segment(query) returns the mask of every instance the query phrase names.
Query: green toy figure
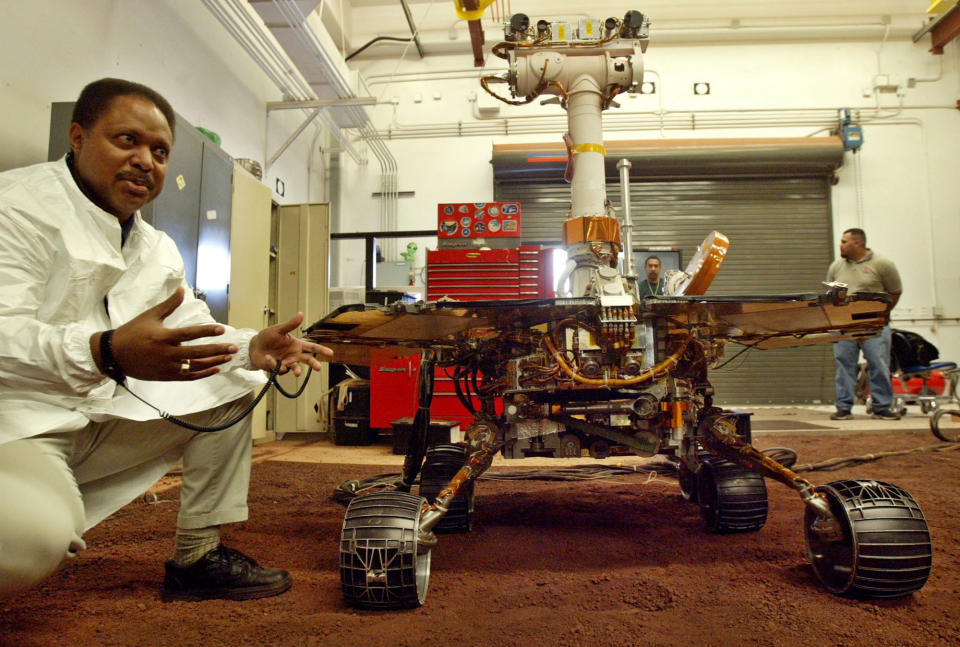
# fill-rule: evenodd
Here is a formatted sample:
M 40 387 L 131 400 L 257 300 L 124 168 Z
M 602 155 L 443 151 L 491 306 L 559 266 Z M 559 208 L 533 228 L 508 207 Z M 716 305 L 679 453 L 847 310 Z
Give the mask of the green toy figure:
M 405 261 L 410 262 L 414 262 L 416 253 L 418 249 L 417 243 L 411 242 L 407 244 L 406 252 L 401 252 L 401 255 Z

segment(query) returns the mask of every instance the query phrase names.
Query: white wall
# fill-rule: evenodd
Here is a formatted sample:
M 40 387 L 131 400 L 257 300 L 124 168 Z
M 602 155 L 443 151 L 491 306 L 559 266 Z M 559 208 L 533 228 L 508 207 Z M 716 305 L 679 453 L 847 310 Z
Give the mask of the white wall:
M 79 2 L 60 0 L 31 0 L 27 2 L 0 2 L 0 142 L 0 171 L 47 160 L 50 103 L 75 100 L 85 83 L 108 75 L 145 83 L 163 94 L 185 119 L 220 134 L 223 148 L 234 158 L 251 158 L 264 163 L 266 149 L 272 155 L 298 123 L 298 115 L 287 113 L 271 116 L 269 142 L 265 141 L 265 102 L 280 99 L 279 92 L 199 0 L 86 0 Z M 273 189 L 278 176 L 286 185 L 285 197 L 273 196 L 281 204 L 308 201 L 307 148 L 314 132 L 309 128 L 278 162 L 264 181 Z M 311 182 L 316 187 L 323 179 L 316 172 Z
M 942 57 L 929 54 L 929 36 L 915 44 L 907 37 L 882 39 L 883 29 L 874 30 L 876 38 L 837 41 L 657 44 L 655 23 L 645 61 L 649 80 L 657 80 L 659 95 L 620 98 L 621 108 L 605 112 L 606 141 L 655 138 L 806 137 L 835 124 L 834 109 L 857 109 L 864 124 L 864 148 L 855 156 L 848 152 L 833 194 L 835 239 L 847 227 L 860 226 L 867 231 L 870 247 L 896 261 L 905 283 L 904 295 L 894 314 L 895 326 L 916 330 L 939 346 L 942 358 L 960 359 L 960 262 L 952 248 L 960 238 L 960 158 L 955 154 L 960 137 L 960 116 L 955 103 L 960 93 L 960 48 L 952 42 Z M 530 104 L 518 107 L 502 105 L 498 118 L 482 122 L 500 129 L 482 135 L 456 136 L 456 128 L 479 124 L 471 96 L 487 101 L 471 69 L 472 56 L 459 55 L 418 60 L 357 60 L 356 65 L 380 99 L 397 103 L 378 106 L 373 113 L 380 129 L 399 164 L 399 189 L 416 191 L 416 197 L 399 201 L 400 228 L 419 229 L 435 227 L 436 202 L 492 199 L 491 148 L 494 143 L 558 142 L 564 129 L 563 123 L 538 133 L 504 136 L 530 125 L 536 115 L 562 115 L 558 108 Z M 341 209 L 346 221 L 376 216 L 376 204 L 370 197 L 368 170 L 344 164 Z M 698 117 L 698 128 L 615 130 L 614 121 L 629 113 L 648 118 L 662 109 L 667 116 Z M 890 82 L 906 86 L 909 78 L 922 80 L 905 91 L 902 108 L 895 94 L 876 96 L 864 97 L 879 72 L 889 76 Z M 721 128 L 701 125 L 717 110 L 731 111 L 732 122 Z M 709 96 L 693 96 L 692 83 L 707 80 L 713 88 Z M 417 137 L 415 132 L 446 126 L 443 137 Z M 441 70 L 462 70 L 446 81 L 430 81 Z M 488 73 L 505 70 L 505 62 L 488 58 Z M 942 312 L 943 321 L 930 321 L 933 312 Z M 395 75 L 388 85 L 381 75 Z M 493 87 L 505 95 L 505 84 Z

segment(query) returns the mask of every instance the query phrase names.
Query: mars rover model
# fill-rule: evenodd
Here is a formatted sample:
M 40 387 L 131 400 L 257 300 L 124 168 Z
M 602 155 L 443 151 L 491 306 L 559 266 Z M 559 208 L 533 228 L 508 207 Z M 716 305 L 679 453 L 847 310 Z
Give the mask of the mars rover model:
M 308 339 L 332 347 L 339 362 L 369 365 L 373 357 L 422 355 L 414 432 L 397 482 L 358 491 L 346 510 L 340 545 L 342 593 L 351 605 L 385 609 L 419 606 L 426 600 L 432 550 L 440 533 L 470 530 L 475 480 L 490 466 L 496 452 L 579 457 L 581 448 L 615 446 L 645 456 L 664 455 L 676 463 L 683 497 L 699 505 L 709 532 L 753 532 L 764 526 L 768 512 L 766 477 L 794 489 L 804 503 L 804 529 L 809 558 L 819 580 L 831 593 L 872 598 L 900 597 L 921 589 L 931 569 L 931 541 L 924 515 L 910 494 L 895 485 L 869 480 L 844 480 L 816 486 L 750 445 L 749 420 L 714 405 L 708 371 L 720 361 L 728 342 L 761 349 L 803 345 L 871 335 L 888 322 L 890 305 L 885 295 L 847 294 L 844 285 L 832 284 L 824 294 L 718 297 L 704 296 L 731 243 L 720 232 L 709 234 L 685 270 L 668 277 L 666 295 L 638 299 L 629 253 L 621 272 L 617 256 L 632 243 L 628 205 L 622 228 L 605 197 L 601 114 L 619 92 L 634 88 L 642 79 L 642 55 L 649 35 L 646 16 L 631 10 L 622 19 L 580 20 L 578 25 L 540 21 L 534 29 L 525 15 L 512 16 L 494 53 L 507 59 L 509 72 L 487 80 L 507 83 L 517 104 L 544 94 L 556 96 L 568 114 L 567 144 L 572 167 L 572 204 L 562 232 L 569 263 L 562 276 L 566 295 L 549 299 L 426 303 L 344 307 L 310 326 Z M 425 447 L 435 365 L 453 374 L 459 398 L 474 416 L 462 443 Z M 410 493 L 420 476 L 419 494 Z

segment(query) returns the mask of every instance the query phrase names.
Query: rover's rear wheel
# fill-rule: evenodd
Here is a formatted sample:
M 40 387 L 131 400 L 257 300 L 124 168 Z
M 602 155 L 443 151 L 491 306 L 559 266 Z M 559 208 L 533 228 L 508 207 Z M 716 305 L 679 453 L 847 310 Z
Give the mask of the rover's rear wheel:
M 678 478 L 681 494 L 684 499 L 693 503 L 697 503 L 698 499 L 697 494 L 697 476 L 682 460 L 678 465 Z
M 843 480 L 819 486 L 815 490 L 826 495 L 833 515 L 842 524 L 842 539 L 833 541 L 823 538 L 816 530 L 817 515 L 808 508 L 805 512 L 804 525 L 808 554 L 817 577 L 829 591 L 835 594 L 861 598 L 893 598 L 907 595 L 922 588 L 929 576 L 932 559 L 931 539 L 925 519 L 919 507 L 911 495 L 899 487 L 883 482 L 860 480 Z
M 960 410 L 939 409 L 933 415 L 930 420 L 930 426 L 931 430 L 936 437 L 947 442 L 960 442 Z
M 341 535 L 340 552 L 340 572 L 343 595 L 347 603 L 357 607 L 373 609 L 395 609 L 421 606 L 425 599 L 429 581 L 431 555 L 429 550 L 418 552 L 418 532 L 422 501 L 421 497 L 402 492 L 380 492 L 354 498 L 347 507 Z
M 761 475 L 722 458 L 711 458 L 706 460 L 697 475 L 697 494 L 703 518 L 709 531 L 719 533 L 749 532 L 759 530 L 765 524 L 768 508 L 767 491 L 764 479 Z
M 427 448 L 425 460 L 421 473 L 420 495 L 425 498 L 432 504 L 441 490 L 447 486 L 451 479 L 464 465 L 467 457 L 467 448 L 461 445 L 441 444 Z M 465 533 L 471 531 L 474 506 L 474 482 L 472 481 L 460 491 L 451 504 L 448 511 L 433 530 L 439 534 Z

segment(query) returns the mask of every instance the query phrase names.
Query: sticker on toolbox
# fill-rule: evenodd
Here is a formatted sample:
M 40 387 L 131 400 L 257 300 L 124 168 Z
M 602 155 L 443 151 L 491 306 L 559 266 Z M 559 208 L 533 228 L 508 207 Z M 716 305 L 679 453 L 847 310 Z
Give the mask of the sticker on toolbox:
M 518 238 L 521 234 L 520 220 L 521 216 L 521 205 L 517 202 L 476 202 L 472 203 L 438 203 L 437 235 L 441 238 L 464 238 L 497 237 Z

